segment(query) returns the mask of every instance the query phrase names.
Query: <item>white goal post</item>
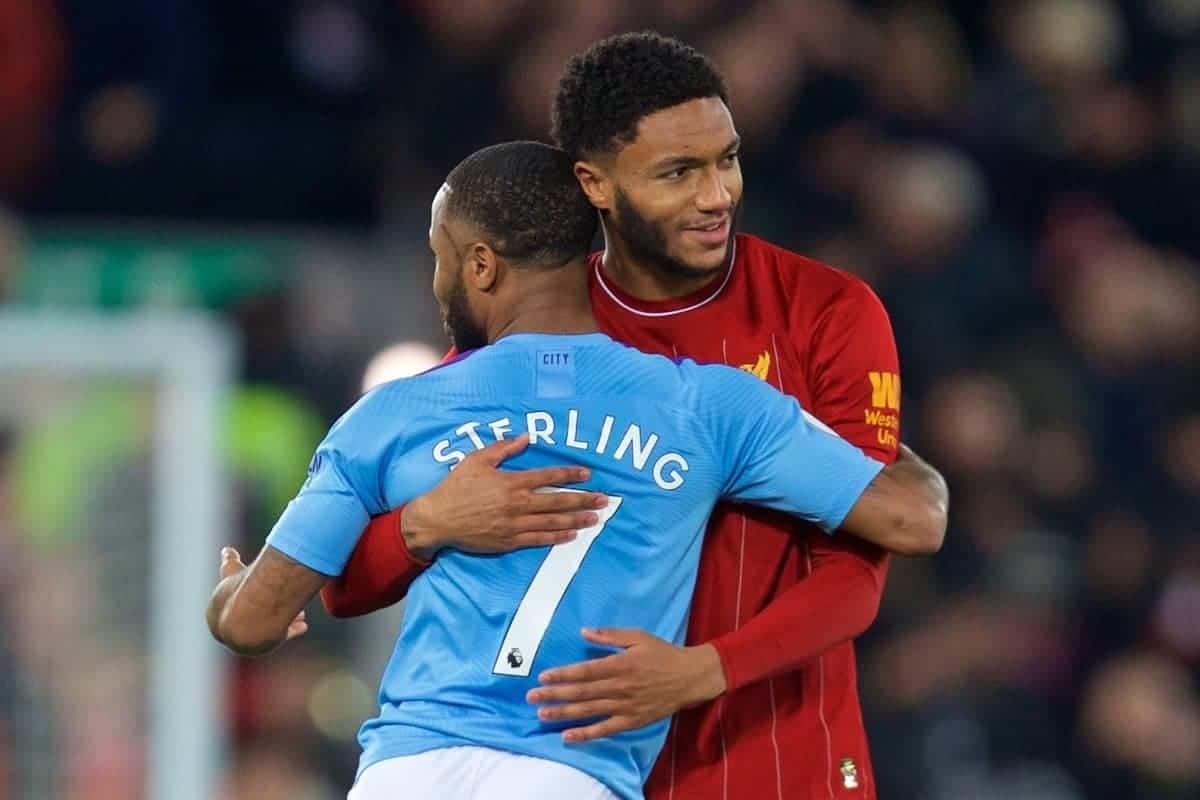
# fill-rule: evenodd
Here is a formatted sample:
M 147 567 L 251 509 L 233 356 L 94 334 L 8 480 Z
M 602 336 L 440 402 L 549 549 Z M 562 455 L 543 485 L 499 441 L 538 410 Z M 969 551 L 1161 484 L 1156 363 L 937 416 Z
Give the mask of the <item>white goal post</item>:
M 216 576 L 219 548 L 230 535 L 229 494 L 221 463 L 221 407 L 233 379 L 237 349 L 229 328 L 207 316 L 174 313 L 102 314 L 91 312 L 32 312 L 5 310 L 0 311 L 0 370 L 91 376 L 130 377 L 152 381 L 155 388 L 149 554 L 148 674 L 145 689 L 149 733 L 146 757 L 146 797 L 150 800 L 209 800 L 216 795 L 223 754 L 223 655 L 209 637 L 203 613 Z

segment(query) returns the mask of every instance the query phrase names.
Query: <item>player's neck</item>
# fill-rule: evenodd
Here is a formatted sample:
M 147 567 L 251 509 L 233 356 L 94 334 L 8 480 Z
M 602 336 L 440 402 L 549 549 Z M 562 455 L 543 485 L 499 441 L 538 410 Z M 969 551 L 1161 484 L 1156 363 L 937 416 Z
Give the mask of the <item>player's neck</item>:
M 653 302 L 685 297 L 709 285 L 722 272 L 697 275 L 682 275 L 668 270 L 659 265 L 633 256 L 624 242 L 605 231 L 605 250 L 601 267 L 608 278 L 627 294 L 640 300 Z
M 489 336 L 489 341 L 493 343 L 504 336 L 521 333 L 564 334 L 580 334 L 597 332 L 598 328 L 589 305 L 577 307 L 573 304 L 565 307 L 561 298 L 547 297 L 544 302 L 522 310 L 500 325 Z
M 568 334 L 595 333 L 598 328 L 592 312 L 588 292 L 585 266 L 581 265 L 559 268 L 570 269 L 578 276 L 578 280 L 563 281 L 558 270 L 539 279 L 533 278 L 524 280 L 516 299 L 507 305 L 503 314 L 496 319 L 490 327 L 488 340 L 493 343 L 504 336 L 520 333 Z

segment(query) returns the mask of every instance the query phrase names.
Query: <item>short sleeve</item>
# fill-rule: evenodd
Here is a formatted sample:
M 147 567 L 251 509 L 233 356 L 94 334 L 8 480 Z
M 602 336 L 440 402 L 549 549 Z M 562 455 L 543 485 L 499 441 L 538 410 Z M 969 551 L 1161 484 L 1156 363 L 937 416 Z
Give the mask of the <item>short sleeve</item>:
M 888 314 L 875 293 L 862 281 L 855 279 L 848 282 L 844 290 L 828 305 L 814 327 L 795 326 L 805 339 L 810 355 L 814 407 L 808 409 L 844 438 L 884 463 L 890 463 L 896 459 L 900 438 L 901 383 L 897 351 Z
M 390 406 L 385 386 L 363 398 L 333 426 L 311 460 L 307 478 L 296 497 L 289 503 L 268 537 L 267 544 L 314 571 L 333 576 L 340 575 L 370 517 L 386 510 L 382 498 L 382 476 L 386 468 L 385 460 L 397 438 L 382 422 L 381 406 Z
M 716 430 L 717 457 L 728 467 L 723 495 L 728 500 L 765 506 L 797 516 L 832 532 L 838 527 L 883 465 L 841 438 L 801 408 L 795 399 L 780 393 L 767 384 L 739 370 L 709 366 L 713 371 L 709 395 L 714 406 L 708 415 Z

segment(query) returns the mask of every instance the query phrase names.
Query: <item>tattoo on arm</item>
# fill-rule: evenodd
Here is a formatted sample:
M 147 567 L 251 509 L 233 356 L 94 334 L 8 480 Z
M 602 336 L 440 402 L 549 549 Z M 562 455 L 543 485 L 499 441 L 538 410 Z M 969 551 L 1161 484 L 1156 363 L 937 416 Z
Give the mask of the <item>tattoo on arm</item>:
M 270 546 L 266 546 L 247 570 L 247 574 L 235 598 L 239 604 L 244 603 L 248 611 L 256 616 L 282 622 L 284 628 L 330 578 L 303 565 Z
M 240 583 L 229 596 L 221 613 L 222 629 L 229 632 L 227 645 L 238 652 L 254 654 L 270 651 L 285 639 L 289 624 L 330 578 L 303 565 L 267 545 L 241 577 Z

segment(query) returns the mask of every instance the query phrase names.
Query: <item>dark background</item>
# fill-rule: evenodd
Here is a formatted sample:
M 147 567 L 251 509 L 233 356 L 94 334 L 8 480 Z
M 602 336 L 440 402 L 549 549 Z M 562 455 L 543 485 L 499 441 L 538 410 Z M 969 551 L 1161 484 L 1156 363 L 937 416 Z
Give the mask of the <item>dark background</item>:
M 727 75 L 744 150 L 746 230 L 863 276 L 883 298 L 894 323 L 904 379 L 903 437 L 946 473 L 954 501 L 945 549 L 936 559 L 895 561 L 880 619 L 861 644 L 860 681 L 882 798 L 1200 798 L 1200 525 L 1200 4 L 1194 0 L 876 3 L 830 0 L 551 2 L 547 0 L 463 0 L 459 2 L 202 0 L 0 0 L 0 275 L 0 297 L 15 307 L 204 308 L 226 317 L 242 336 L 241 406 L 229 426 L 230 475 L 238 482 L 240 545 L 253 554 L 326 425 L 359 394 L 372 355 L 407 340 L 411 359 L 392 352 L 377 375 L 423 362 L 441 348 L 424 241 L 429 203 L 445 172 L 470 151 L 505 138 L 547 138 L 550 94 L 566 57 L 602 35 L 646 27 L 681 36 L 711 55 Z M 354 773 L 353 725 L 322 718 L 320 697 L 337 696 L 356 714 L 369 714 L 376 673 L 364 666 L 393 629 L 317 622 L 304 647 L 241 670 L 228 716 L 239 754 L 230 764 L 223 798 L 339 798 Z M 33 752 L 68 752 L 99 778 L 76 790 L 64 779 L 56 797 L 137 797 L 137 748 L 61 745 L 75 706 L 43 699 L 19 630 L 43 624 L 20 600 L 33 590 L 20 570 L 0 572 L 0 800 L 30 796 Z M 37 522 L 21 516 L 0 488 L 0 566 L 47 559 L 35 545 Z M 15 463 L 28 440 L 18 427 L 0 451 Z M 32 737 L 20 712 L 44 721 Z

